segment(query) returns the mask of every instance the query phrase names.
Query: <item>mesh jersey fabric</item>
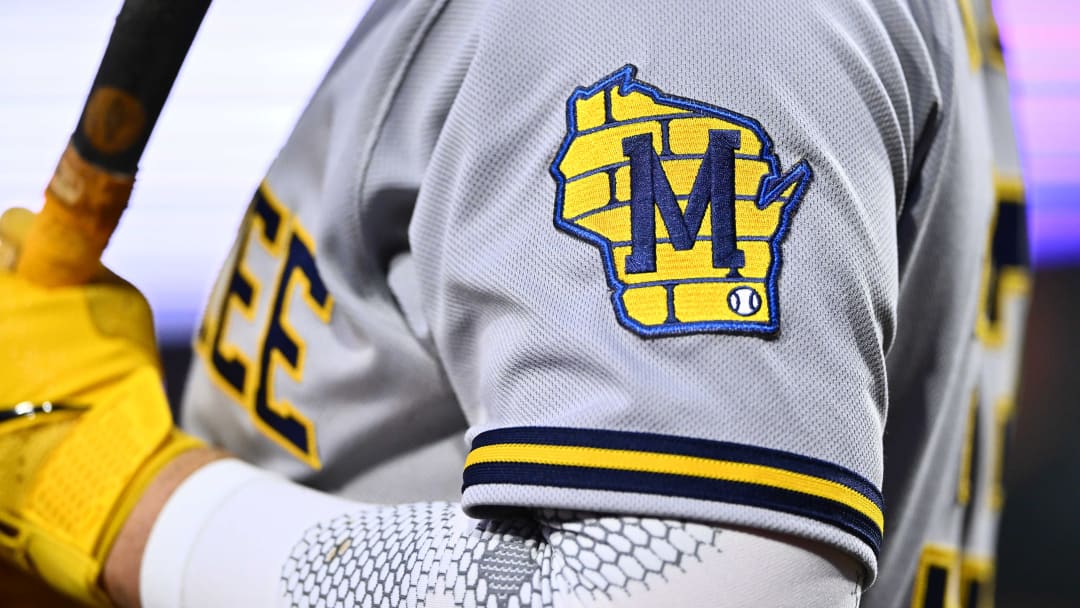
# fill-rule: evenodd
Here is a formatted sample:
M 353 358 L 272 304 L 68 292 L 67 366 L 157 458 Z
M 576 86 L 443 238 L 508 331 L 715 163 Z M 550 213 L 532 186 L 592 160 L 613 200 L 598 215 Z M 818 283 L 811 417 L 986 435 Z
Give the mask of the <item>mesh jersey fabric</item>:
M 976 494 L 991 495 L 997 414 L 976 416 L 985 432 L 969 433 L 972 396 L 988 358 L 976 332 L 986 292 L 988 233 L 996 221 L 992 133 L 1010 132 L 995 73 L 971 62 L 972 22 L 989 16 L 964 2 L 841 1 L 671 4 L 638 2 L 544 3 L 415 0 L 375 3 L 330 71 L 260 187 L 207 310 L 183 410 L 185 426 L 251 461 L 316 487 L 376 502 L 455 497 L 463 455 L 455 436 L 466 428 L 471 454 L 462 504 L 474 514 L 502 507 L 551 507 L 678 517 L 762 528 L 826 542 L 862 560 L 871 580 L 883 562 L 869 605 L 907 605 L 921 575 L 925 592 L 936 555 L 963 553 Z M 804 161 L 814 172 L 781 244 L 777 294 L 780 330 L 772 337 L 713 332 L 645 338 L 619 323 L 598 247 L 557 229 L 552 220 L 559 186 L 550 171 L 568 131 L 569 97 L 627 65 L 650 90 L 746 116 L 761 125 L 783 172 Z M 1022 303 L 998 310 L 1014 345 Z M 964 464 L 979 473 L 966 503 L 956 491 Z M 982 520 L 978 554 L 992 556 L 992 514 Z M 1011 385 L 1004 381 L 979 399 L 993 405 Z M 998 367 L 1014 366 L 1015 346 L 1009 346 Z M 972 459 L 970 437 L 979 437 L 981 459 Z M 881 544 L 881 489 L 887 505 Z

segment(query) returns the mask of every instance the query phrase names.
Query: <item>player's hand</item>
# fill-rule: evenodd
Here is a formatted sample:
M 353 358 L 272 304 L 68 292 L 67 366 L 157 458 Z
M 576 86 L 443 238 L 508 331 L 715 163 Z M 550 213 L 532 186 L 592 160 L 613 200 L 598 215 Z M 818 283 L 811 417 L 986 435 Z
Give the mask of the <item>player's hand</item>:
M 0 558 L 41 578 L 56 589 L 91 605 L 109 605 L 99 583 L 103 563 L 122 524 L 154 474 L 177 454 L 199 443 L 174 429 L 162 385 L 149 305 L 137 290 L 103 268 L 92 285 L 44 290 L 10 272 L 33 214 L 17 209 L 0 218 L 0 309 Z

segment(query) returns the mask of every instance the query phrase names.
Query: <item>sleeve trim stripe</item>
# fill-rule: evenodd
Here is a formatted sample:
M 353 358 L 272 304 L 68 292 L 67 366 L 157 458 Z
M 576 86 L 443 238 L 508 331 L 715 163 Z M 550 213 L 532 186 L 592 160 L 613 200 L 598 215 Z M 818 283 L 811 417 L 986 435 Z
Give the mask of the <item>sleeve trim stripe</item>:
M 466 467 L 463 490 L 480 485 L 522 485 L 591 490 L 599 490 L 678 497 L 736 504 L 765 508 L 809 518 L 844 530 L 864 542 L 876 557 L 880 552 L 882 533 L 879 527 L 862 513 L 827 499 L 779 488 L 746 483 L 670 474 L 645 474 L 634 471 L 520 463 L 480 463 Z M 469 505 L 473 508 L 481 505 Z
M 835 482 L 772 467 L 660 453 L 592 448 L 587 447 L 506 444 L 486 446 L 472 450 L 466 461 L 466 467 L 476 464 L 508 462 L 629 471 L 705 478 L 779 488 L 840 503 L 858 511 L 868 518 L 879 528 L 883 528 L 883 515 L 880 509 L 860 493 Z
M 847 469 L 791 453 L 752 446 L 668 436 L 610 431 L 529 427 L 487 431 L 476 438 L 465 465 L 464 488 L 480 484 L 520 484 L 640 492 L 760 506 L 801 515 L 838 526 L 860 537 L 877 553 L 885 524 L 880 493 L 867 481 Z M 700 454 L 712 447 L 712 457 Z M 520 441 L 530 435 L 535 441 Z M 585 442 L 570 442 L 574 439 L 589 439 Z M 679 447 L 678 452 L 661 448 Z M 636 448 L 627 449 L 630 439 Z
M 532 445 L 589 447 L 614 450 L 688 456 L 702 459 L 764 466 L 831 481 L 855 491 L 871 502 L 879 513 L 884 511 L 883 499 L 876 485 L 853 471 L 830 462 L 789 452 L 756 446 L 696 438 L 649 433 L 558 427 L 509 427 L 482 432 L 474 438 L 471 445 L 473 451 L 489 445 L 522 444 Z

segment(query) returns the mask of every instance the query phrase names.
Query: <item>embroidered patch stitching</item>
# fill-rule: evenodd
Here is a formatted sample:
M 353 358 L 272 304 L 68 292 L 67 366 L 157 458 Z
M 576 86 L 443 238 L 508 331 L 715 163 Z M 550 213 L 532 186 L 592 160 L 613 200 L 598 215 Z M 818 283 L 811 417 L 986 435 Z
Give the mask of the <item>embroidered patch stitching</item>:
M 777 284 L 782 261 L 780 248 L 794 213 L 814 174 L 806 160 L 800 160 L 784 175 L 769 136 L 756 120 L 718 107 L 664 93 L 653 86 L 635 79 L 636 68 L 629 64 L 591 86 L 576 88 L 566 103 L 567 134 L 549 169 L 557 184 L 554 223 L 557 229 L 595 245 L 601 252 L 616 316 L 624 327 L 644 337 L 723 332 L 771 337 L 778 331 L 780 314 Z M 570 151 L 579 138 L 617 134 L 617 129 L 629 133 L 617 143 L 610 136 L 607 147 L 588 157 L 586 168 Z M 626 105 L 635 93 L 634 103 L 647 104 L 654 113 L 623 118 L 614 115 L 615 100 Z M 773 203 L 779 203 L 775 227 L 759 234 L 735 231 L 744 215 L 759 232 L 772 221 L 767 216 Z M 751 176 L 753 163 L 763 163 L 755 193 L 738 193 L 738 180 Z M 672 149 L 673 140 L 683 146 L 688 138 L 708 139 L 703 148 L 688 154 Z M 690 162 L 681 171 L 680 196 L 673 191 L 670 166 Z M 573 214 L 567 215 L 567 188 L 578 188 Z M 748 277 L 742 271 L 748 264 L 743 247 L 756 248 Z M 657 247 L 663 247 L 667 265 L 658 272 Z M 731 127 L 723 128 L 684 127 L 694 121 Z M 599 200 L 606 196 L 608 200 L 583 210 L 580 200 Z M 625 296 L 636 290 L 652 298 L 635 297 L 632 307 Z M 629 238 L 614 240 L 611 235 L 629 228 Z M 681 128 L 682 139 L 672 138 L 672 123 Z M 620 184 L 629 187 L 630 197 L 619 197 Z M 703 237 L 707 206 L 710 234 Z M 687 189 L 685 176 L 693 174 L 693 185 Z M 658 277 L 653 282 L 640 278 L 650 273 Z M 755 208 L 763 219 L 749 218 Z M 565 162 L 575 165 L 567 176 Z M 708 250 L 709 267 L 701 264 Z M 622 259 L 624 273 L 620 273 L 617 257 Z M 659 135 L 660 146 L 654 145 L 654 135 Z M 742 215 L 736 201 L 744 202 Z M 589 188 L 580 186 L 588 178 Z

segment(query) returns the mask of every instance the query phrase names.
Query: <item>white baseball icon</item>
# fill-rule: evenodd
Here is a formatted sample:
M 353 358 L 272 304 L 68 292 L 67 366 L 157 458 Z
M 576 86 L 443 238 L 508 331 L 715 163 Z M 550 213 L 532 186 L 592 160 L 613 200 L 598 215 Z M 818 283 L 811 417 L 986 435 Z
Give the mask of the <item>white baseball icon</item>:
M 762 303 L 761 298 L 755 290 L 749 287 L 743 286 L 731 291 L 728 297 L 728 303 L 731 310 L 741 316 L 750 316 L 757 312 L 760 308 Z

